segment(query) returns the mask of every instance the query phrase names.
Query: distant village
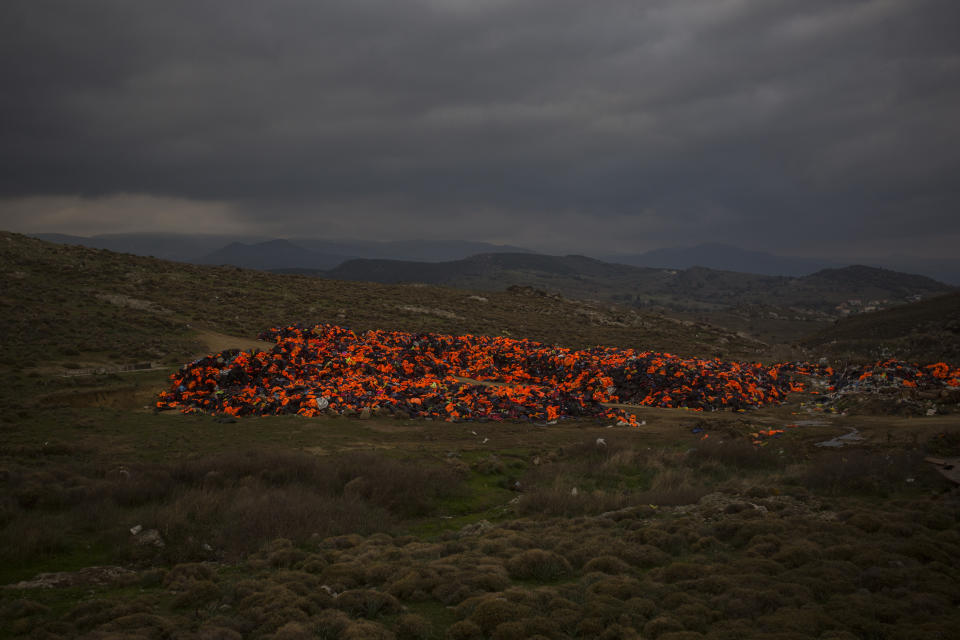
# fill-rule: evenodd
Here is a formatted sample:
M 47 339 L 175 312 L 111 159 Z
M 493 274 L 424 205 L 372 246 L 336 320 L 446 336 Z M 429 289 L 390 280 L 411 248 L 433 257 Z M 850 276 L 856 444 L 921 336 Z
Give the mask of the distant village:
M 861 299 L 849 299 L 838 304 L 835 308 L 836 312 L 844 316 L 852 315 L 882 310 L 892 306 L 906 302 L 918 302 L 924 297 L 919 294 L 914 294 L 906 297 L 904 301 L 895 301 L 887 299 L 871 300 L 865 301 Z

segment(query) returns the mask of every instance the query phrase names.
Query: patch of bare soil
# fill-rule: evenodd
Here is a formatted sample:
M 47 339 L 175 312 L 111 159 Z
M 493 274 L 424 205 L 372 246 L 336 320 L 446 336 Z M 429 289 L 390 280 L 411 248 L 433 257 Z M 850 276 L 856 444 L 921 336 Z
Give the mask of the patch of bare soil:
M 196 330 L 197 339 L 204 344 L 208 351 L 212 353 L 216 353 L 230 349 L 251 350 L 258 349 L 262 351 L 271 349 L 274 345 L 270 342 L 243 337 L 229 335 L 208 330 Z
M 393 424 L 386 422 L 371 422 L 365 426 L 371 430 L 380 433 L 397 433 L 422 432 L 425 428 L 421 425 L 407 425 Z
M 2 586 L 7 589 L 45 589 L 65 587 L 81 587 L 130 584 L 137 581 L 138 577 L 134 571 L 118 566 L 94 566 L 71 572 L 42 573 L 27 581 L 23 581 Z
M 124 295 L 118 294 L 97 294 L 97 299 L 104 301 L 117 306 L 164 315 L 173 313 L 170 309 L 165 308 L 151 301 L 139 299 Z
M 48 406 L 55 405 L 64 405 L 76 408 L 89 407 L 135 410 L 151 409 L 155 403 L 157 389 L 149 387 L 125 387 L 104 388 L 64 391 L 46 395 L 37 399 L 37 403 Z

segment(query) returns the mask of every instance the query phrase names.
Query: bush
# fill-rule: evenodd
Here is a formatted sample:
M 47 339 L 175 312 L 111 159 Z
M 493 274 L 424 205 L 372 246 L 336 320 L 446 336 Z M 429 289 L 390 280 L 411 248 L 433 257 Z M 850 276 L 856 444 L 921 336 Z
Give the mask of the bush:
M 437 573 L 427 568 L 406 568 L 393 566 L 393 579 L 386 583 L 386 590 L 393 595 L 404 600 L 408 600 L 417 592 L 429 593 L 435 589 L 443 586 L 446 581 L 441 581 Z
M 209 565 L 201 563 L 182 563 L 175 566 L 167 572 L 163 579 L 163 584 L 168 588 L 174 590 L 184 590 L 190 588 L 192 584 L 198 581 L 212 581 L 215 577 L 214 569 Z
M 648 637 L 653 638 L 658 638 L 667 633 L 684 631 L 683 625 L 678 621 L 670 616 L 662 615 L 647 622 L 643 628 L 643 634 Z
M 800 482 L 807 488 L 829 495 L 855 494 L 885 496 L 891 491 L 905 486 L 905 478 L 912 477 L 929 482 L 939 482 L 940 478 L 934 478 L 932 469 L 922 466 L 922 453 L 915 451 L 878 452 L 864 449 L 850 449 L 852 450 L 824 452 L 808 465 L 804 473 L 800 475 Z
M 316 637 L 312 632 L 308 630 L 306 625 L 296 622 L 288 622 L 281 627 L 271 636 L 271 640 L 311 640 Z
M 655 546 L 648 544 L 642 544 L 628 548 L 623 555 L 623 559 L 635 567 L 644 568 L 649 568 L 659 566 L 665 564 L 670 561 L 671 556 Z
M 711 438 L 701 442 L 687 454 L 686 462 L 689 466 L 700 467 L 712 462 L 736 469 L 768 469 L 775 468 L 783 464 L 781 457 L 775 453 L 772 447 L 759 448 L 744 439 L 735 439 L 715 440 Z
M 708 568 L 701 565 L 687 562 L 675 562 L 662 568 L 656 569 L 651 572 L 651 577 L 663 582 L 670 583 L 687 580 L 693 580 L 702 577 L 709 572 Z
M 573 517 L 575 516 L 597 514 L 621 509 L 630 505 L 633 500 L 628 494 L 610 493 L 601 491 L 572 493 L 569 487 L 563 488 L 538 488 L 530 490 L 522 495 L 516 509 L 520 515 L 541 514 L 551 516 Z
M 527 631 L 526 626 L 523 621 L 507 621 L 498 625 L 491 636 L 491 640 L 524 640 L 530 637 Z
M 594 558 L 585 564 L 583 568 L 584 572 L 593 572 L 597 571 L 613 575 L 617 575 L 630 572 L 630 566 L 622 560 L 614 556 L 606 555 L 602 555 Z
M 325 609 L 313 618 L 313 629 L 317 637 L 323 640 L 339 640 L 345 629 L 353 623 L 350 617 L 342 611 L 334 609 Z
M 468 619 L 475 624 L 486 634 L 491 634 L 501 623 L 514 621 L 529 614 L 529 609 L 512 603 L 500 598 L 491 597 L 483 600 L 476 607 Z
M 365 620 L 363 621 L 355 622 L 346 628 L 341 637 L 344 640 L 395 640 L 395 635 L 382 625 Z
M 177 595 L 171 603 L 171 607 L 175 609 L 190 608 L 197 609 L 207 604 L 220 598 L 220 591 L 216 584 L 209 580 L 193 581 L 188 587 L 187 590 Z
M 598 638 L 601 640 L 641 640 L 641 636 L 634 628 L 624 626 L 620 624 L 613 624 L 608 626 Z
M 596 595 L 602 595 L 612 597 L 622 601 L 643 595 L 646 591 L 643 585 L 636 579 L 617 576 L 618 577 L 607 577 L 591 584 L 587 589 L 588 593 Z
M 454 622 L 447 630 L 445 637 L 446 640 L 483 640 L 483 632 L 478 625 L 468 620 Z
M 336 600 L 336 607 L 355 617 L 373 618 L 380 615 L 390 615 L 398 613 L 401 608 L 399 601 L 392 595 L 377 591 L 366 589 L 356 589 L 340 593 Z
M 432 624 L 425 617 L 415 614 L 404 614 L 397 619 L 396 634 L 399 640 L 426 640 L 432 636 Z
M 571 568 L 566 559 L 556 553 L 539 549 L 529 549 L 513 556 L 506 563 L 506 567 L 511 577 L 518 579 L 532 579 L 542 581 L 552 581 L 570 573 Z

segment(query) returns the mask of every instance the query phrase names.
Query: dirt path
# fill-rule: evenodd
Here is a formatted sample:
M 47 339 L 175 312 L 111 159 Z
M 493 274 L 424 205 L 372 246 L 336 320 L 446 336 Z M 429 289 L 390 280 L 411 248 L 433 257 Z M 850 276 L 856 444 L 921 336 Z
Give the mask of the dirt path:
M 229 335 L 208 330 L 200 330 L 196 330 L 197 339 L 203 343 L 209 352 L 215 353 L 229 349 L 251 350 L 256 349 L 263 351 L 273 348 L 274 343 L 260 340 Z

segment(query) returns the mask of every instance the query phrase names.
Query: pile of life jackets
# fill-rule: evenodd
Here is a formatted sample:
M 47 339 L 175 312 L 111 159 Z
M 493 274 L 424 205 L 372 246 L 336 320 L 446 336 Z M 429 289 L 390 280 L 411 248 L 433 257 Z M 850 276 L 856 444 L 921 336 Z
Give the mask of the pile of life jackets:
M 892 359 L 888 359 L 872 364 L 846 367 L 842 370 L 835 370 L 829 367 L 824 368 L 823 374 L 829 381 L 829 390 L 841 393 L 893 387 L 926 389 L 952 387 L 960 387 L 960 368 L 952 368 L 944 362 L 940 362 L 923 366 Z
M 157 408 L 238 416 L 294 414 L 309 417 L 331 412 L 342 414 L 367 410 L 394 415 L 450 421 L 552 421 L 575 416 L 590 416 L 636 425 L 637 418 L 616 404 L 687 408 L 693 410 L 744 409 L 782 402 L 788 393 L 803 391 L 802 376 L 834 374 L 832 369 L 799 363 L 769 365 L 680 358 L 674 355 L 605 347 L 577 350 L 497 336 L 423 334 L 378 330 L 359 333 L 332 324 L 268 329 L 260 338 L 276 342 L 271 352 L 226 351 L 191 362 L 172 375 L 170 388 L 159 395 Z M 940 370 L 913 375 L 940 376 Z

